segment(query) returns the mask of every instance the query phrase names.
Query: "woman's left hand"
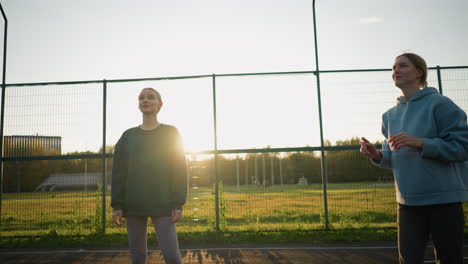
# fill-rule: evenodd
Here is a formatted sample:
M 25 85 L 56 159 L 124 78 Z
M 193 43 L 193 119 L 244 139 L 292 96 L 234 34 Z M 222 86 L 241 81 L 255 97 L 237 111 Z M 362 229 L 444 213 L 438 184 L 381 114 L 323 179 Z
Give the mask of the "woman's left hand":
M 423 148 L 423 143 L 424 143 L 423 139 L 412 136 L 403 132 L 398 133 L 398 134 L 391 136 L 388 142 L 393 149 L 398 150 L 402 148 L 403 147 L 411 147 L 416 148 L 420 150 Z
M 173 209 L 171 215 L 171 219 L 173 223 L 175 223 L 179 221 L 182 217 L 182 210 L 178 209 Z

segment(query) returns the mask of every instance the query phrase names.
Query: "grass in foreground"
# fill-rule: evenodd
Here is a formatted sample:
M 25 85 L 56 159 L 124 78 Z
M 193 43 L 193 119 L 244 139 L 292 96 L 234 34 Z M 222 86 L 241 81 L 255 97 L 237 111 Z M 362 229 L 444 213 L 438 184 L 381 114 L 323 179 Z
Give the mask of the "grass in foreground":
M 290 232 L 193 232 L 178 233 L 181 248 L 188 247 L 200 247 L 212 245 L 221 246 L 226 246 L 238 244 L 262 244 L 307 243 L 342 242 L 389 240 L 396 240 L 396 229 L 391 228 L 387 229 L 351 229 L 331 230 L 327 231 L 323 230 L 306 230 Z M 59 235 L 55 233 L 49 233 L 49 234 L 37 237 L 26 237 L 6 238 L 1 240 L 0 244 L 0 248 L 23 248 L 32 247 L 37 248 L 60 247 L 114 247 L 127 246 L 127 235 L 120 233 L 97 235 Z M 154 234 L 150 233 L 148 237 L 149 246 L 152 247 L 157 244 Z
M 202 188 L 190 191 L 187 204 L 184 208 L 184 217 L 178 225 L 178 234 L 182 246 L 216 244 L 257 243 L 316 242 L 351 241 L 396 240 L 396 205 L 393 186 L 382 186 L 371 183 L 357 183 L 353 184 L 330 184 L 327 200 L 328 204 L 328 217 L 330 230 L 325 231 L 324 200 L 320 186 L 311 185 L 307 186 L 286 185 L 282 188 L 246 186 L 238 192 L 233 186 L 223 186 L 223 191 L 220 196 L 220 221 L 219 226 L 222 232 L 215 232 L 215 198 L 211 188 Z M 125 229 L 115 227 L 112 222 L 109 205 L 110 199 L 106 198 L 106 233 L 101 233 L 102 201 L 98 193 L 65 192 L 61 193 L 45 193 L 20 195 L 12 194 L 6 196 L 2 206 L 2 223 L 0 227 L 0 247 L 61 247 L 126 246 L 127 241 Z M 155 239 L 153 234 L 149 234 L 148 238 L 153 245 Z M 468 203 L 464 203 L 466 210 L 468 209 Z
M 187 232 L 178 234 L 181 248 L 194 247 L 226 246 L 240 244 L 275 244 L 298 243 L 322 243 L 345 242 L 382 241 L 397 241 L 397 229 L 393 228 L 381 229 L 364 228 L 360 229 L 343 229 L 317 230 L 306 230 L 290 232 Z M 11 248 L 66 248 L 127 247 L 127 236 L 123 233 L 84 235 L 59 235 L 55 233 L 51 233 L 44 236 L 34 237 L 1 238 L 0 243 L 0 248 L 6 249 Z M 154 234 L 148 234 L 148 244 L 151 249 L 157 244 Z M 468 239 L 468 229 L 465 229 L 465 239 Z

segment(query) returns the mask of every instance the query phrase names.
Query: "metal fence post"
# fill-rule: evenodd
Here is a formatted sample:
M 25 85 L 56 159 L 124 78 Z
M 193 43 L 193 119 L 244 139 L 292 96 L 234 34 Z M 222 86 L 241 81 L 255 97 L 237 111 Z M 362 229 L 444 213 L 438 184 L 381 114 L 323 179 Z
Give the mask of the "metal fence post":
M 0 2 L 0 8 L 4 21 L 4 31 L 3 54 L 3 67 L 2 84 L 1 103 L 0 126 L 0 226 L 2 226 L 2 215 L 3 183 L 3 172 L 4 144 L 3 146 L 4 140 L 4 120 L 5 104 L 6 82 L 6 68 L 7 46 L 7 35 L 8 21 L 2 6 Z
M 214 164 L 215 186 L 215 228 L 216 232 L 220 232 L 220 214 L 219 209 L 220 211 L 219 205 L 220 201 L 219 200 L 219 185 L 218 162 L 218 157 L 217 134 L 217 124 L 216 101 L 216 75 L 214 74 L 213 73 L 212 78 L 213 103 L 214 125 Z
M 325 229 L 328 230 L 329 228 L 328 210 L 327 191 L 327 187 L 328 179 L 326 163 L 326 158 L 324 150 L 323 126 L 322 117 L 321 94 L 320 89 L 320 75 L 318 57 L 318 51 L 316 23 L 315 0 L 313 2 L 313 15 L 314 33 L 315 51 L 316 73 L 318 104 L 319 117 L 320 131 L 321 153 L 321 164 L 322 182 L 322 186 L 324 198 L 324 209 L 325 225 Z
M 442 86 L 441 71 L 440 67 L 438 64 L 436 67 L 437 73 L 438 83 L 439 89 L 439 93 L 442 94 L 443 94 Z
M 106 176 L 106 113 L 107 91 L 107 80 L 104 79 L 103 82 L 103 137 L 102 158 L 102 214 L 102 233 L 105 233 L 106 229 L 106 191 L 107 187 Z

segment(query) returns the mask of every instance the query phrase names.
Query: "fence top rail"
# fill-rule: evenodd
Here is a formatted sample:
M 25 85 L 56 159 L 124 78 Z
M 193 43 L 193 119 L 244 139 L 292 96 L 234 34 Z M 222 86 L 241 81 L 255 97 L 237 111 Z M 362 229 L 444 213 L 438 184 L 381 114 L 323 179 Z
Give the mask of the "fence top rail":
M 274 148 L 246 149 L 236 149 L 212 150 L 195 151 L 191 152 L 186 152 L 187 155 L 199 155 L 204 154 L 211 155 L 234 154 L 261 153 L 268 153 L 291 152 L 305 152 L 318 151 L 322 150 L 322 148 L 318 146 L 314 147 L 296 147 Z M 5 157 L 1 160 L 5 162 L 22 161 L 50 160 L 59 160 L 82 159 L 90 159 L 113 158 L 113 154 L 109 153 L 104 154 L 100 153 L 94 153 L 92 154 L 70 154 L 47 156 L 21 156 Z M 353 146 L 324 146 L 323 148 L 324 151 L 358 151 L 360 147 L 358 144 Z M 381 146 L 379 143 L 376 147 L 380 148 Z
M 139 78 L 127 79 L 112 79 L 77 81 L 46 82 L 28 83 L 20 83 L 6 84 L 5 87 L 37 86 L 56 85 L 90 84 L 93 83 L 101 83 L 105 82 L 110 83 L 129 82 L 150 81 L 172 80 L 185 79 L 207 78 L 212 77 L 229 77 L 244 76 L 267 75 L 283 75 L 306 74 L 318 74 L 317 71 L 288 71 L 286 72 L 268 72 L 246 73 L 219 74 L 201 75 L 174 76 L 166 77 Z M 321 73 L 340 73 L 363 72 L 375 72 L 390 71 L 393 69 L 387 68 L 383 68 L 381 69 L 361 69 L 339 70 L 324 70 L 318 71 L 319 75 Z M 468 66 L 437 66 L 433 67 L 429 67 L 430 70 L 441 69 L 439 70 L 454 69 L 468 69 Z

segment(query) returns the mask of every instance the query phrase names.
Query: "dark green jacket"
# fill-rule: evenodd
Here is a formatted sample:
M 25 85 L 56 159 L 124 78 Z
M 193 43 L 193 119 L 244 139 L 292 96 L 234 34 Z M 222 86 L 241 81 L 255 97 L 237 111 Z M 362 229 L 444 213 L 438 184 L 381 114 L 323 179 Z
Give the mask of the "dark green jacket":
M 114 210 L 123 210 L 123 215 L 154 216 L 169 216 L 172 209 L 181 209 L 186 201 L 188 180 L 186 160 L 181 138 L 177 128 L 169 125 L 161 124 L 154 130 L 144 130 L 138 127 L 131 128 L 125 131 L 115 146 L 114 156 L 113 160 L 111 205 Z

